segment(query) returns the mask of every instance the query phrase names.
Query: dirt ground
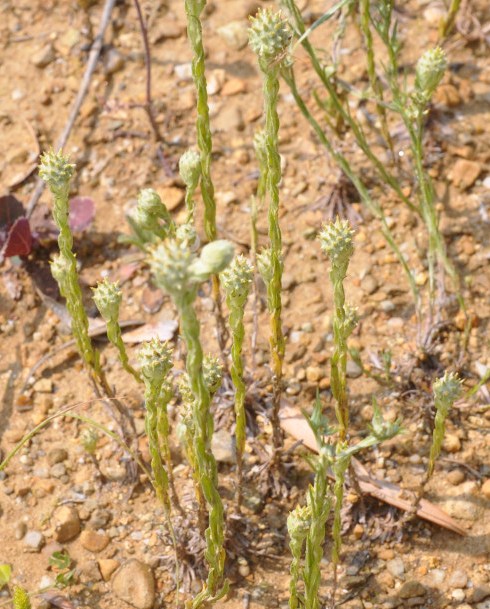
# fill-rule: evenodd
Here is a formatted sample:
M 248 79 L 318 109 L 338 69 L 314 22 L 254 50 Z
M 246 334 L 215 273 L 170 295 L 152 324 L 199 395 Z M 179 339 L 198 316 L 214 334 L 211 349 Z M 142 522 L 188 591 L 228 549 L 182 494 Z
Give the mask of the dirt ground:
M 310 407 L 318 386 L 326 405 L 331 408 L 329 360 L 332 352 L 331 297 L 327 263 L 315 238 L 336 197 L 356 221 L 355 252 L 345 287 L 348 300 L 358 307 L 361 321 L 350 342 L 372 373 L 386 351 L 392 356 L 390 384 L 381 384 L 349 362 L 353 436 L 357 438 L 371 418 L 373 395 L 391 420 L 401 415 L 407 433 L 360 457 L 370 475 L 408 490 L 416 489 L 426 468 L 433 418 L 430 384 L 447 368 L 459 371 L 469 390 L 490 364 L 489 335 L 490 305 L 490 76 L 488 28 L 490 7 L 482 0 L 472 3 L 463 33 L 454 33 L 447 46 L 450 65 L 431 110 L 427 141 L 428 161 L 440 204 L 441 224 L 449 252 L 463 280 L 465 300 L 473 323 L 466 355 L 459 351 L 464 321 L 456 314 L 438 335 L 431 355 L 423 358 L 416 345 L 416 322 L 408 284 L 375 219 L 364 210 L 355 192 L 339 190 L 339 172 L 306 125 L 284 83 L 280 95 L 280 142 L 284 175 L 280 190 L 284 253 L 284 329 L 286 334 L 285 393 L 293 407 Z M 116 442 L 101 433 L 93 459 L 80 441 L 88 424 L 69 415 L 55 418 L 26 444 L 0 476 L 0 563 L 12 565 L 12 580 L 32 592 L 53 584 L 58 571 L 48 563 L 52 553 L 66 548 L 76 572 L 69 585 L 49 596 L 33 598 L 33 606 L 114 609 L 165 607 L 174 601 L 172 550 L 161 511 L 145 474 L 138 474 L 136 486 L 126 479 L 129 457 Z M 176 169 L 179 156 L 195 143 L 195 100 L 182 0 L 142 2 L 149 20 L 156 119 L 164 139 L 159 153 L 144 109 L 146 78 L 141 35 L 133 2 L 116 2 L 99 64 L 66 149 L 78 167 L 72 194 L 95 200 L 95 222 L 76 237 L 75 244 L 90 317 L 97 315 L 88 290 L 103 276 L 120 280 L 124 295 L 121 319 L 144 323 L 168 322 L 177 318 L 168 297 L 151 287 L 149 272 L 137 250 L 118 239 L 130 231 L 125 217 L 142 187 L 156 188 L 178 222 L 184 219 L 184 190 Z M 402 512 L 376 499 L 347 491 L 344 542 L 337 598 L 346 609 L 409 607 L 490 608 L 490 460 L 488 392 L 459 401 L 449 416 L 444 450 L 425 495 L 467 532 L 464 537 L 418 518 L 400 525 Z M 33 191 L 38 153 L 53 145 L 63 128 L 80 85 L 90 45 L 99 24 L 102 2 L 0 1 L 0 121 L 3 144 L 0 154 L 0 196 L 12 193 L 26 205 Z M 52 300 L 46 265 L 56 249 L 54 238 L 42 238 L 28 261 L 6 259 L 0 283 L 0 456 L 5 457 L 27 432 L 66 405 L 118 433 L 111 411 L 97 401 L 73 349 L 56 350 L 70 338 L 63 309 Z M 268 323 L 262 291 L 256 350 L 246 346 L 249 421 L 244 515 L 230 520 L 228 537 L 230 593 L 217 607 L 287 607 L 289 558 L 286 521 L 289 510 L 302 501 L 311 476 L 294 438 L 286 437 L 289 465 L 275 493 L 260 472 L 270 453 L 271 428 L 266 416 L 270 393 Z M 251 196 L 256 192 L 258 172 L 251 139 L 262 120 L 261 78 L 254 57 L 233 22 L 245 23 L 258 6 L 271 6 L 273 2 L 230 0 L 209 3 L 204 26 L 214 144 L 213 170 L 220 236 L 235 242 L 238 251 L 249 252 Z M 411 69 L 420 51 L 435 45 L 442 2 L 411 0 L 398 8 L 404 67 Z M 426 284 L 424 229 L 381 183 L 369 181 L 372 196 L 381 201 L 403 252 L 409 257 L 421 288 Z M 215 401 L 217 451 L 223 500 L 232 513 L 235 473 L 232 450 L 233 387 L 227 378 Z M 99 338 L 103 362 L 118 395 L 129 405 L 143 458 L 147 460 L 142 391 L 121 369 L 115 351 Z M 362 89 L 367 85 L 361 38 L 355 28 L 342 43 L 346 56 L 340 77 Z M 175 477 L 183 505 L 191 516 L 195 509 L 190 471 L 173 430 Z M 205 349 L 217 355 L 212 301 L 206 286 L 198 301 Z M 196 537 L 186 557 L 182 589 L 200 590 L 202 542 Z M 294 55 L 301 89 L 308 97 L 318 85 L 301 50 Z M 323 563 L 322 592 L 328 600 L 332 576 L 328 542 Z M 361 154 L 347 136 L 342 149 L 367 176 Z M 312 21 L 328 3 L 304 0 L 301 6 Z M 40 223 L 51 202 L 45 192 L 34 214 Z M 314 43 L 329 49 L 329 29 L 319 29 Z M 266 212 L 260 211 L 260 243 L 267 244 Z M 24 390 L 32 366 L 49 353 L 53 355 L 35 372 Z M 129 605 L 125 585 L 132 580 L 138 589 Z M 179 402 L 169 408 L 174 429 L 179 417 Z M 189 517 L 175 521 L 180 531 L 191 527 Z M 182 368 L 182 348 L 176 340 L 177 368 Z M 394 141 L 401 152 L 409 145 L 402 135 Z M 0 605 L 10 597 L 6 587 L 0 594 Z M 251 329 L 251 301 L 244 318 Z M 352 109 L 362 119 L 364 103 Z

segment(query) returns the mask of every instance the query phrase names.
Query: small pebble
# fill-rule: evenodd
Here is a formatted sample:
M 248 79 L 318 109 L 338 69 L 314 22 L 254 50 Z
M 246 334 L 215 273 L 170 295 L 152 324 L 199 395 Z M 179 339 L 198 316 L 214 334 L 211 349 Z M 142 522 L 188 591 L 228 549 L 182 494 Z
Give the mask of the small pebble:
M 468 576 L 464 571 L 460 570 L 455 570 L 450 576 L 448 580 L 448 585 L 452 588 L 465 588 L 467 584 L 468 580 Z
M 396 557 L 387 562 L 387 569 L 390 574 L 398 578 L 402 578 L 405 572 L 405 566 L 403 561 L 400 557 Z
M 463 589 L 457 588 L 452 591 L 451 596 L 455 601 L 461 602 L 465 600 L 465 593 Z
M 28 551 L 39 552 L 45 543 L 45 539 L 43 534 L 37 531 L 28 531 L 24 537 L 23 542 L 26 547 Z
M 463 471 L 459 469 L 455 469 L 448 473 L 447 478 L 448 482 L 453 485 L 456 486 L 462 483 L 465 479 L 465 475 Z
M 358 364 L 352 360 L 348 360 L 347 362 L 346 369 L 346 374 L 348 378 L 355 378 L 353 379 L 360 377 L 362 374 L 362 370 Z

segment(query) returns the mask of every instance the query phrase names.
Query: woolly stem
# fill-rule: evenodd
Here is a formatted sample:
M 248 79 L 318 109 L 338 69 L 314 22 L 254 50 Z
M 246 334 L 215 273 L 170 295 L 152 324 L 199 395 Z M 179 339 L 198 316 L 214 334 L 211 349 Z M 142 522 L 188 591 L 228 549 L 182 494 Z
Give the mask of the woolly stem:
M 279 88 L 278 67 L 270 64 L 265 68 L 263 60 L 261 66 L 264 73 L 264 82 L 265 124 L 267 160 L 268 167 L 266 181 L 269 196 L 268 227 L 271 250 L 271 257 L 272 277 L 267 287 L 270 306 L 270 323 L 271 329 L 270 344 L 273 378 L 273 405 L 271 421 L 273 429 L 273 443 L 276 451 L 282 447 L 283 441 L 279 418 L 279 414 L 282 390 L 283 361 L 285 352 L 285 343 L 283 334 L 281 317 L 282 305 L 281 293 L 282 287 L 282 238 L 279 220 L 279 183 L 281 179 L 280 156 L 278 150 L 279 119 L 277 111 L 277 104 Z
M 218 490 L 217 469 L 216 462 L 210 448 L 214 425 L 210 410 L 210 394 L 204 380 L 202 367 L 203 361 L 203 353 L 200 341 L 200 325 L 193 307 L 194 294 L 184 293 L 175 298 L 175 303 L 180 313 L 183 335 L 187 348 L 186 367 L 194 397 L 192 414 L 194 423 L 194 447 L 197 471 L 204 496 L 209 507 L 209 526 L 206 532 L 206 550 L 205 555 L 209 568 L 206 586 L 187 606 L 196 609 L 205 602 L 210 602 L 223 596 L 227 589 L 227 582 L 223 583 L 225 557 L 224 542 L 224 531 L 225 527 L 223 505 Z

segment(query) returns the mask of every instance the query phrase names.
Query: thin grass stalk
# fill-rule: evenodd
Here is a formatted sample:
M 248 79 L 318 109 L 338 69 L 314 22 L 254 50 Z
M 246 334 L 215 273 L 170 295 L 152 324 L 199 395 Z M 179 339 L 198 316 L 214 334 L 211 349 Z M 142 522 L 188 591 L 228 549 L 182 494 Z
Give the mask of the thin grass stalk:
M 381 223 L 382 231 L 385 238 L 395 254 L 405 273 L 415 302 L 415 308 L 418 318 L 418 324 L 420 327 L 420 293 L 414 275 L 401 251 L 397 245 L 393 234 L 388 224 L 383 210 L 379 204 L 372 199 L 367 188 L 359 177 L 353 170 L 346 158 L 339 152 L 335 149 L 319 124 L 310 112 L 298 90 L 294 73 L 291 69 L 285 68 L 282 73 L 284 80 L 288 85 L 298 107 L 303 115 L 308 121 L 322 144 L 352 182 L 359 194 L 363 203 L 368 209 Z
M 461 0 L 451 0 L 451 3 L 446 18 L 442 21 L 440 26 L 439 33 L 440 38 L 446 38 L 451 32 L 455 24 L 456 18 L 461 5 Z
M 383 88 L 381 82 L 376 73 L 375 57 L 372 34 L 370 24 L 370 0 L 360 0 L 360 25 L 363 36 L 366 49 L 366 62 L 369 81 L 376 103 L 376 109 L 380 122 L 380 127 L 382 135 L 391 153 L 393 160 L 396 160 L 393 143 L 388 127 L 386 109 L 384 102 Z
M 330 100 L 336 110 L 342 117 L 351 130 L 360 148 L 376 169 L 384 182 L 388 184 L 402 201 L 415 213 L 420 216 L 420 212 L 403 193 L 396 177 L 391 174 L 387 171 L 385 166 L 372 150 L 360 126 L 353 118 L 347 106 L 343 104 L 336 91 L 334 86 L 330 81 L 329 77 L 319 60 L 313 47 L 307 37 L 301 40 L 301 44 L 309 55 L 313 68 L 330 96 Z M 306 29 L 304 23 L 301 13 L 293 0 L 282 0 L 288 11 L 293 18 L 296 29 L 300 36 L 305 33 Z

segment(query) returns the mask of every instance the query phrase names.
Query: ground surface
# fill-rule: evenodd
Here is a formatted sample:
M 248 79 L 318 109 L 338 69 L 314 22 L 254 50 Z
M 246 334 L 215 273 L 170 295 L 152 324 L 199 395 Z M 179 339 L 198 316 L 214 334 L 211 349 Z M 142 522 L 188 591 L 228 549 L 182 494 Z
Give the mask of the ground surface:
M 402 415 L 407 433 L 362 458 L 372 475 L 408 489 L 418 488 L 427 460 L 432 419 L 430 385 L 446 366 L 460 371 L 469 389 L 490 361 L 489 344 L 490 68 L 485 40 L 455 34 L 448 46 L 450 69 L 441 86 L 431 117 L 428 146 L 448 249 L 464 281 L 464 294 L 473 323 L 467 355 L 461 359 L 458 349 L 463 323 L 460 314 L 438 335 L 432 355 L 417 359 L 415 318 L 407 283 L 375 220 L 363 210 L 355 194 L 346 193 L 344 202 L 357 219 L 356 250 L 346 283 L 347 299 L 359 308 L 361 322 L 350 342 L 371 371 L 385 349 L 392 353 L 392 387 L 360 375 L 359 366 L 349 363 L 354 437 L 370 419 L 373 394 L 392 419 Z M 168 298 L 155 291 L 136 251 L 118 242 L 118 235 L 129 232 L 124 214 L 134 203 L 139 187 L 155 187 L 179 221 L 183 218 L 183 190 L 175 169 L 180 154 L 194 143 L 194 94 L 182 1 L 149 2 L 156 117 L 164 138 L 163 158 L 157 154 L 144 109 L 145 73 L 141 38 L 132 2 L 117 3 L 103 54 L 67 149 L 78 168 L 73 194 L 92 197 L 96 204 L 95 222 L 75 242 L 83 281 L 90 287 L 102 276 L 121 279 L 124 295 L 122 318 L 148 323 L 176 318 Z M 172 553 L 162 526 L 162 514 L 144 474 L 135 489 L 124 480 L 128 458 L 116 443 L 102 435 L 93 460 L 86 454 L 80 439 L 86 423 L 61 416 L 32 439 L 11 462 L 0 482 L 0 563 L 12 564 L 13 580 L 31 591 L 52 583 L 56 574 L 49 565 L 50 554 L 65 547 L 77 568 L 74 583 L 58 593 L 73 603 L 55 606 L 125 609 L 123 584 L 133 578 L 139 590 L 136 606 L 147 607 L 153 575 L 156 580 L 156 607 L 172 602 Z M 465 538 L 420 520 L 396 527 L 402 512 L 366 497 L 364 503 L 351 491 L 347 499 L 345 543 L 338 596 L 351 609 L 404 606 L 489 608 L 490 604 L 489 412 L 483 394 L 462 400 L 450 415 L 444 451 L 426 496 L 449 513 L 468 534 Z M 0 54 L 1 194 L 12 192 L 26 204 L 34 186 L 32 173 L 38 152 L 57 141 L 82 78 L 88 47 L 100 21 L 100 1 L 86 12 L 74 2 L 4 2 L 0 3 L 1 50 Z M 284 178 L 280 189 L 285 259 L 284 325 L 287 336 L 286 393 L 294 406 L 309 406 L 318 385 L 330 406 L 331 300 L 326 264 L 314 236 L 329 213 L 328 195 L 338 196 L 339 173 L 316 142 L 283 85 L 280 106 Z M 106 409 L 97 403 L 74 352 L 65 349 L 36 372 L 33 385 L 20 394 L 31 365 L 69 339 L 64 317 L 35 287 L 25 267 L 13 260 L 3 263 L 0 287 L 1 371 L 0 454 L 7 455 L 26 432 L 65 405 L 80 404 L 72 411 L 118 430 Z M 212 2 L 204 25 L 215 152 L 213 171 L 217 192 L 219 233 L 245 252 L 248 248 L 250 199 L 258 183 L 251 136 L 261 123 L 260 77 L 253 57 L 238 33 L 231 41 L 218 30 L 236 20 L 244 22 L 261 2 Z M 289 508 L 302 501 L 310 476 L 297 449 L 279 497 L 273 498 L 257 472 L 270 444 L 270 427 L 263 416 L 269 390 L 267 319 L 262 308 L 255 360 L 255 382 L 250 391 L 250 448 L 246 463 L 250 474 L 243 523 L 230 523 L 230 596 L 219 607 L 286 607 L 289 563 L 285 522 Z M 424 287 L 428 277 L 422 263 L 425 240 L 423 230 L 388 190 L 372 179 L 370 189 L 386 208 L 389 223 Z M 438 3 L 406 2 L 399 14 L 406 66 L 412 66 L 420 51 L 436 43 Z M 143 457 L 147 457 L 141 389 L 121 372 L 115 352 L 102 341 L 103 360 L 112 382 L 132 411 Z M 217 403 L 218 443 L 221 450 L 220 477 L 225 503 L 232 505 L 234 469 L 230 462 L 231 384 L 226 380 Z M 360 38 L 354 30 L 342 44 L 349 55 L 341 77 L 362 90 L 367 85 Z M 193 511 L 189 470 L 175 442 L 176 481 L 184 506 Z M 206 350 L 216 353 L 211 300 L 205 289 L 200 304 Z M 295 60 L 303 92 L 318 86 L 300 51 Z M 43 267 L 56 247 L 48 239 L 32 256 Z M 322 589 L 327 599 L 332 577 L 326 548 Z M 484 1 L 475 3 L 474 14 L 484 25 L 490 16 Z M 347 137 L 342 147 L 362 169 L 362 158 Z M 311 0 L 302 4 L 311 16 L 319 15 L 324 3 Z M 266 216 L 260 213 L 260 239 L 266 244 Z M 50 201 L 45 193 L 36 211 L 40 215 Z M 174 424 L 178 418 L 179 404 L 170 409 Z M 406 150 L 406 140 L 395 140 L 397 150 Z M 48 607 L 46 599 L 35 599 L 34 607 Z M 252 370 L 251 349 L 247 345 L 247 367 Z M 363 118 L 363 103 L 352 110 Z M 330 44 L 326 34 L 317 44 Z M 250 329 L 252 309 L 245 316 Z

